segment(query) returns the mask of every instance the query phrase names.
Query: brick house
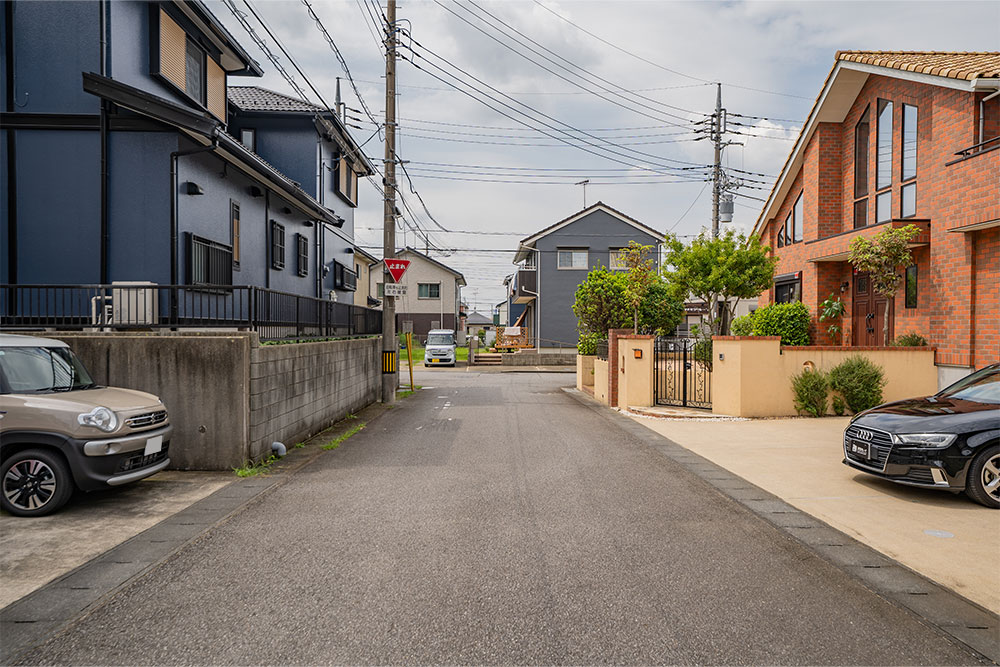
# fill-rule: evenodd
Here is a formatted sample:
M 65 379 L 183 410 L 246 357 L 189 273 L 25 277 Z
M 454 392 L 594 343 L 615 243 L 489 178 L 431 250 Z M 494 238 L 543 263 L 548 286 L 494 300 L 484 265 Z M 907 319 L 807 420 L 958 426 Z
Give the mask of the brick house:
M 1000 361 L 1000 53 L 874 52 L 838 51 L 834 65 L 753 229 L 779 258 L 774 286 L 759 296 L 759 304 L 800 300 L 813 312 L 812 338 L 816 344 L 832 342 L 818 316 L 821 302 L 832 294 L 845 300 L 843 345 L 885 345 L 882 323 L 886 308 L 890 314 L 890 338 L 913 331 L 923 335 L 936 350 L 940 384 L 947 384 L 973 369 Z M 898 227 L 913 223 L 923 231 L 911 246 L 915 264 L 905 270 L 904 285 L 894 299 L 888 302 L 871 291 L 869 277 L 855 273 L 846 258 L 851 240 L 872 236 L 887 226 Z

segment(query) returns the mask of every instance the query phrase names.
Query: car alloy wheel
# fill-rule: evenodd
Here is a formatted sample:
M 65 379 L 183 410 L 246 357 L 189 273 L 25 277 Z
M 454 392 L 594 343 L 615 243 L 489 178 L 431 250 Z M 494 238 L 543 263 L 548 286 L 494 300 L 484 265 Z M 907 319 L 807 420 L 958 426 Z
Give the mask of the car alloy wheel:
M 55 455 L 39 450 L 28 450 L 15 454 L 3 464 L 2 491 L 0 498 L 4 509 L 17 516 L 40 516 L 48 514 L 59 508 L 70 498 L 73 488 L 69 472 L 64 462 Z
M 967 485 L 966 494 L 975 501 L 988 507 L 1000 509 L 1000 446 L 992 446 L 979 454 L 972 462 L 969 472 L 969 481 Z

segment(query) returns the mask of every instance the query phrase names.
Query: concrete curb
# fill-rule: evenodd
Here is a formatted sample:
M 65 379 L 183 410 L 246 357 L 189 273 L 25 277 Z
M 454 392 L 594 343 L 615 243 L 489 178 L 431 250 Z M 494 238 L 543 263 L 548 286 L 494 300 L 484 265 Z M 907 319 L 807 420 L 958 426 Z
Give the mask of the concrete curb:
M 563 388 L 564 392 L 583 405 L 602 415 L 642 442 L 657 450 L 724 495 L 734 500 L 787 536 L 795 540 L 881 597 L 908 611 L 949 640 L 963 645 L 991 663 L 1000 665 L 1000 616 L 913 571 L 881 553 L 802 511 L 718 465 L 654 432 L 629 417 L 607 408 L 594 399 L 573 388 Z
M 14 602 L 0 610 L 0 665 L 13 664 L 26 652 L 60 634 L 105 605 L 120 591 L 201 539 L 213 529 L 225 523 L 290 480 L 295 473 L 308 466 L 326 452 L 321 446 L 341 432 L 345 432 L 362 422 L 370 424 L 387 411 L 387 407 L 377 402 L 361 411 L 357 420 L 344 420 L 307 441 L 307 447 L 301 450 L 289 445 L 288 455 L 263 475 L 236 480 L 177 513 Z

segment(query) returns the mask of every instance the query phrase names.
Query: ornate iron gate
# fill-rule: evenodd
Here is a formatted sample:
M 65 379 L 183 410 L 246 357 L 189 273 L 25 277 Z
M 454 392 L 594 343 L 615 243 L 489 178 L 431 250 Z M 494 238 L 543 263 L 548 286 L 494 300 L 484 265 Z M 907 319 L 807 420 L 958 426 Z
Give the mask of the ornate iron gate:
M 707 359 L 695 360 L 695 351 L 696 340 L 688 338 L 670 338 L 658 337 L 655 341 L 654 366 L 654 393 L 657 404 L 702 408 L 711 408 L 711 355 Z

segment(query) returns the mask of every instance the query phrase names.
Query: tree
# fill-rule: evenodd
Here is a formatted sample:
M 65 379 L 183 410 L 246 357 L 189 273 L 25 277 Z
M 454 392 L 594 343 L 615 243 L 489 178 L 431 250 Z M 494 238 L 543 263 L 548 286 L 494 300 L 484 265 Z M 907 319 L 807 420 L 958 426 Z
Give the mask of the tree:
M 910 266 L 913 262 L 908 244 L 922 232 L 916 225 L 911 224 L 903 227 L 895 229 L 887 227 L 870 239 L 858 237 L 850 243 L 848 260 L 857 270 L 869 275 L 873 291 L 889 300 L 893 299 L 903 282 L 903 277 L 898 268 Z M 885 344 L 889 344 L 889 326 L 890 310 L 887 306 L 885 310 L 883 330 Z
M 602 267 L 588 273 L 587 278 L 577 288 L 573 310 L 578 319 L 578 327 L 582 335 L 597 333 L 605 338 L 609 329 L 625 328 L 629 323 L 635 325 L 635 314 L 626 295 L 628 275 L 620 271 L 611 271 Z M 673 330 L 683 317 L 683 302 L 676 298 L 664 279 L 652 271 L 651 278 L 645 297 L 640 304 L 638 315 L 638 331 L 664 334 Z
M 654 246 L 648 245 L 642 245 L 634 241 L 629 241 L 628 246 L 619 250 L 620 262 L 627 268 L 625 288 L 625 297 L 627 302 L 633 310 L 633 326 L 635 335 L 639 333 L 639 315 L 641 306 L 656 278 L 656 274 L 653 268 L 653 260 L 647 257 Z
M 686 246 L 674 236 L 668 236 L 666 243 L 667 250 L 665 275 L 676 296 L 681 299 L 691 296 L 701 299 L 707 304 L 722 303 L 726 310 L 726 316 L 721 318 L 710 312 L 710 325 L 712 334 L 722 334 L 735 314 L 738 299 L 755 298 L 772 284 L 777 259 L 770 255 L 770 249 L 762 245 L 757 237 L 747 237 L 730 229 L 715 239 L 703 233 Z

